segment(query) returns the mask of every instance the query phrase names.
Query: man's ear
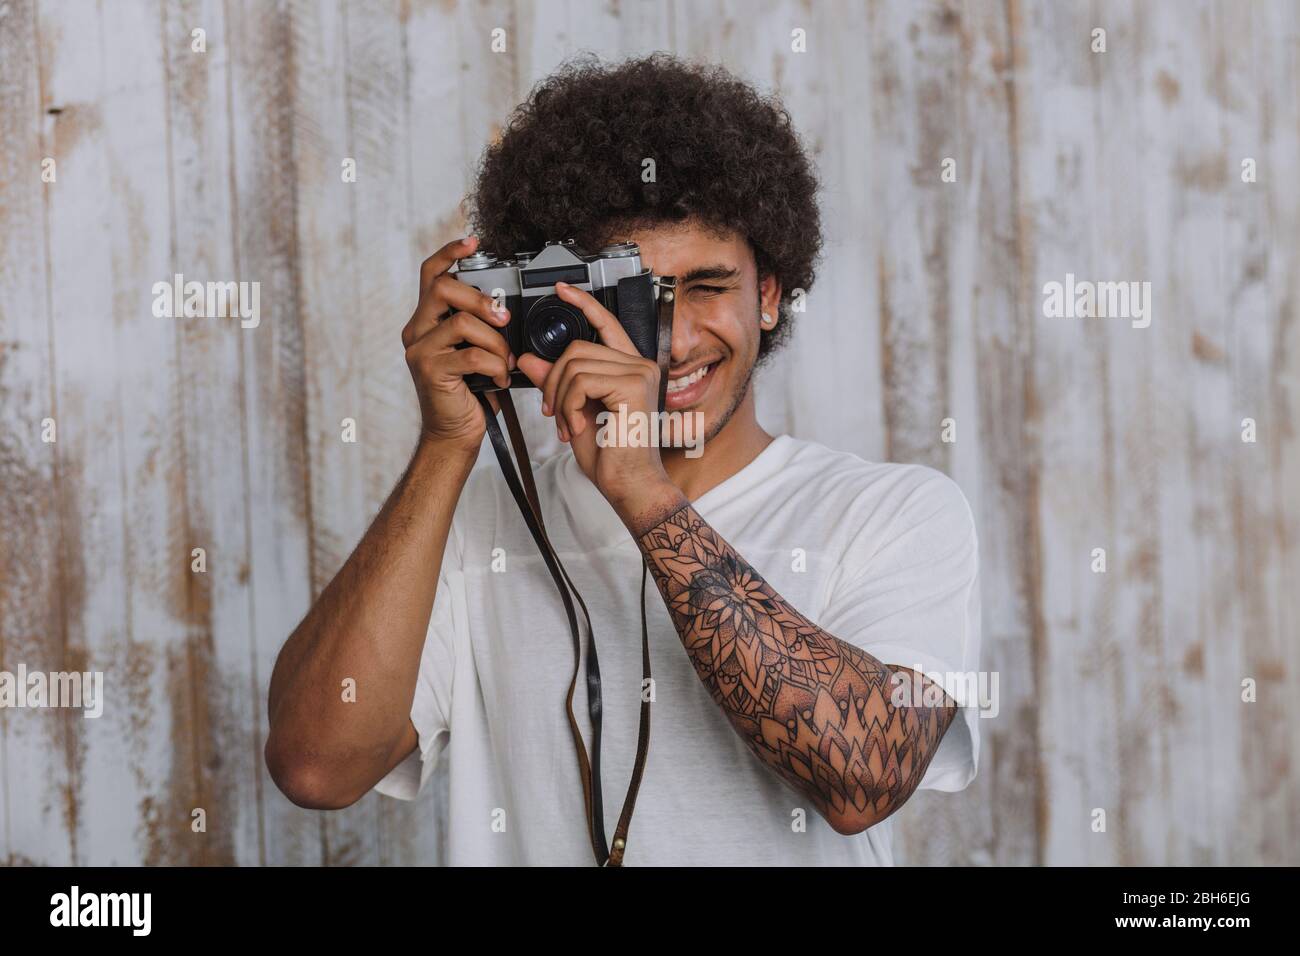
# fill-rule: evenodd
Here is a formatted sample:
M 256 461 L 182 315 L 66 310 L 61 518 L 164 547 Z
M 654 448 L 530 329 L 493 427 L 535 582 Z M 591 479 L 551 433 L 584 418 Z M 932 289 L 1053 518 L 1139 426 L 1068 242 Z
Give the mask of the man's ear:
M 758 290 L 759 294 L 759 314 L 767 314 L 776 319 L 779 315 L 779 306 L 782 294 L 781 283 L 773 272 L 765 276 L 760 277 Z

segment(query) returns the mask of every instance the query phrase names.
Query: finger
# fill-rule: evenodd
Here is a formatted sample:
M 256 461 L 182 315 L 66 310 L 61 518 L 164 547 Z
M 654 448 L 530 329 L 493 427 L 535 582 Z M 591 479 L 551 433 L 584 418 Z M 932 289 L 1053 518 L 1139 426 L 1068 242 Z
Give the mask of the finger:
M 469 347 L 457 350 L 450 354 L 444 354 L 439 364 L 443 382 L 471 374 L 480 374 L 490 378 L 502 389 L 509 387 L 509 372 L 505 360 L 499 356 L 477 347 Z
M 442 385 L 465 374 L 460 356 L 468 352 L 481 352 L 495 360 L 491 373 L 498 386 L 509 387 L 509 372 L 512 357 L 503 338 L 494 331 L 485 327 L 477 318 L 464 313 L 458 313 L 462 318 L 448 321 L 446 327 L 439 326 L 406 349 L 405 355 L 408 366 L 413 371 Z M 466 331 L 455 332 L 457 326 Z
M 563 282 L 557 282 L 555 286 L 557 295 L 564 301 L 578 308 L 597 332 L 602 343 L 618 351 L 637 356 L 640 354 L 615 316 L 611 313 L 587 292 Z
M 586 427 L 583 412 L 589 401 L 593 401 L 612 411 L 613 399 L 630 394 L 640 383 L 639 376 L 626 374 L 609 374 L 594 372 L 581 372 L 573 376 L 556 408 L 557 418 L 563 417 L 565 428 L 570 438 L 581 435 Z
M 489 326 L 476 316 L 466 312 L 458 312 L 431 327 L 427 332 L 408 347 L 408 352 L 414 349 L 425 349 L 444 350 L 469 345 L 480 347 L 498 355 L 509 364 L 512 359 L 508 342 L 499 331 Z
M 495 326 L 504 326 L 509 320 L 509 310 L 490 295 L 450 274 L 444 274 L 434 279 L 426 297 L 437 310 L 435 316 L 446 311 L 469 311 Z
M 609 347 L 584 340 L 579 340 L 570 343 L 549 370 L 542 388 L 543 392 L 542 408 L 544 414 L 551 415 L 556 405 L 556 394 L 558 385 L 569 363 L 581 360 L 598 360 L 618 363 L 630 361 L 630 357 Z
M 421 300 L 412 316 L 403 329 L 401 336 L 403 346 L 408 348 L 431 330 L 438 322 L 440 317 L 436 312 L 431 300 L 426 298 Z
M 555 362 L 551 363 L 540 387 L 542 391 L 542 411 L 544 415 L 551 415 L 556 405 L 557 389 L 565 367 L 577 356 L 587 354 L 587 350 L 578 346 L 590 346 L 594 344 L 582 341 L 570 343 Z
M 598 374 L 610 377 L 630 376 L 636 374 L 635 367 L 621 362 L 615 362 L 599 359 L 575 358 L 566 363 L 563 367 L 554 369 L 548 378 L 547 385 L 554 389 L 551 407 L 553 409 L 566 407 L 566 395 L 576 376 L 580 374 Z
M 518 357 L 518 367 L 537 389 L 542 389 L 553 364 L 541 358 L 533 353 L 527 352 Z M 549 407 L 545 410 L 549 415 Z
M 423 298 L 434 279 L 448 270 L 457 260 L 473 253 L 478 246 L 478 237 L 470 236 L 446 244 L 422 262 L 420 270 L 420 297 Z
M 495 302 L 490 296 L 451 277 L 447 277 L 447 284 L 421 298 L 411 318 L 403 329 L 401 337 L 404 347 L 408 347 L 441 321 L 448 317 L 448 312 L 465 311 L 478 316 L 494 326 L 502 327 L 509 322 L 509 310 L 495 308 Z

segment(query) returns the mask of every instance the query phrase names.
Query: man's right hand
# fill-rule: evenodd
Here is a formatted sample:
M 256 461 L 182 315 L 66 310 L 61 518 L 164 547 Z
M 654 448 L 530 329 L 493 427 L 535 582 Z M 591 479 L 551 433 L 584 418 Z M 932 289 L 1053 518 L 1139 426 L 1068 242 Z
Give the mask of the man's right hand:
M 486 429 L 482 410 L 463 377 L 476 372 L 492 378 L 500 387 L 508 387 L 510 371 L 515 368 L 515 357 L 510 354 L 507 342 L 499 330 L 509 322 L 508 310 L 496 307 L 491 296 L 459 280 L 447 271 L 457 260 L 473 253 L 479 243 L 475 236 L 447 244 L 421 264 L 419 305 L 401 333 L 406 358 L 419 398 L 422 417 L 422 441 L 476 454 Z M 488 395 L 495 411 L 498 405 L 494 396 Z

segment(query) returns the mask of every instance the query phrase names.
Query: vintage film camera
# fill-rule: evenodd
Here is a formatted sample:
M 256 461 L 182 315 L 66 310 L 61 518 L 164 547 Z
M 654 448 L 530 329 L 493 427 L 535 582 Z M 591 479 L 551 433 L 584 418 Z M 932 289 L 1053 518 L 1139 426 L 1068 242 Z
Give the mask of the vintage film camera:
M 515 356 L 531 352 L 548 361 L 556 361 L 571 342 L 579 340 L 597 341 L 597 334 L 581 311 L 556 296 L 555 283 L 560 280 L 587 291 L 616 317 L 641 355 L 663 365 L 671 345 L 671 322 L 674 282 L 672 277 L 658 277 L 642 266 L 639 247 L 631 242 L 615 243 L 589 255 L 570 239 L 548 242 L 541 252 L 521 252 L 501 259 L 488 252 L 479 252 L 458 261 L 455 277 L 493 297 L 510 311 L 511 320 L 501 331 Z M 472 391 L 491 391 L 499 389 L 487 376 L 471 375 L 465 379 Z M 519 371 L 512 373 L 510 388 L 532 388 L 532 383 Z

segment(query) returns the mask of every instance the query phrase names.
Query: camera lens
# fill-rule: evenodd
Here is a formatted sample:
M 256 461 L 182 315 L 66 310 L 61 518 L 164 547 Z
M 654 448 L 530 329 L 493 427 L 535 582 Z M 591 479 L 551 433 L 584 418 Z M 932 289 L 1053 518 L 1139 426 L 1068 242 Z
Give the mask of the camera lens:
M 572 306 L 553 296 L 547 296 L 533 308 L 527 317 L 527 338 L 532 351 L 540 357 L 548 361 L 556 361 L 571 342 L 584 339 L 591 340 L 590 328 L 583 314 Z

